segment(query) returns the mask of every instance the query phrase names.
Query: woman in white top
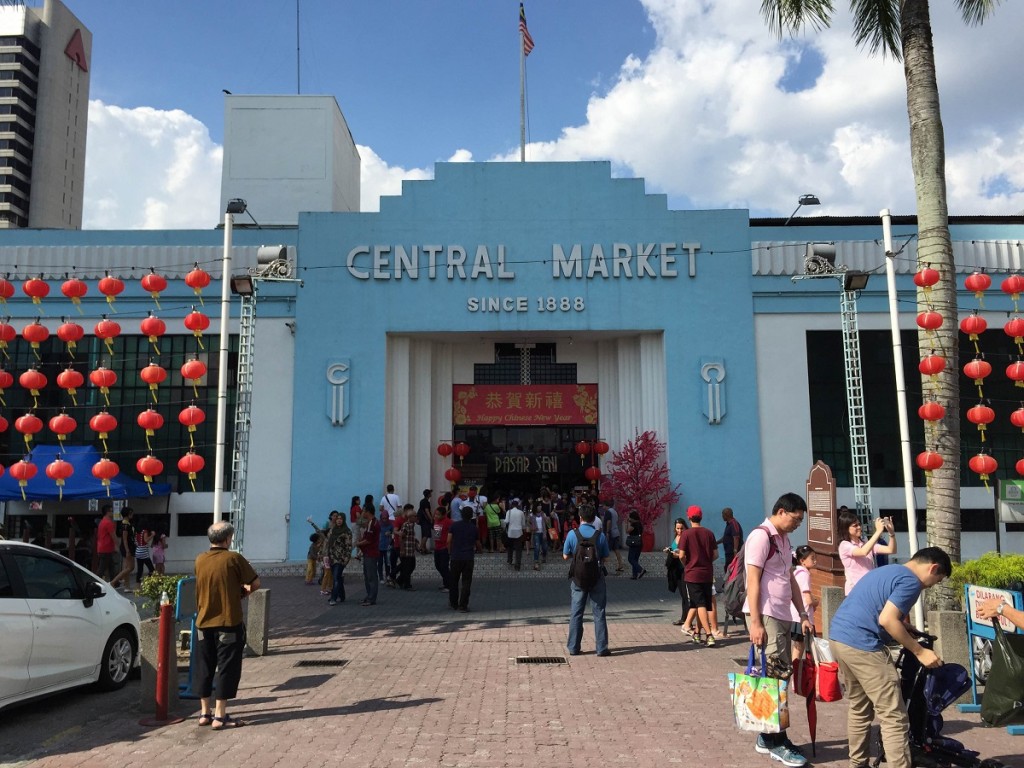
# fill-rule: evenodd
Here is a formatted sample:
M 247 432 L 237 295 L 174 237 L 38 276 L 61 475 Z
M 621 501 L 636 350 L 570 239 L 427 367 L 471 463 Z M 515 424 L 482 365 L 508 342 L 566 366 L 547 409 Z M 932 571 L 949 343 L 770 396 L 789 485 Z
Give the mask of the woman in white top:
M 891 518 L 877 518 L 874 522 L 875 531 L 866 541 L 862 537 L 862 525 L 855 511 L 844 508 L 839 514 L 837 526 L 841 541 L 838 548 L 840 559 L 844 567 L 846 580 L 845 587 L 845 594 L 849 594 L 853 587 L 864 575 L 875 567 L 874 554 L 896 554 L 897 547 Z M 884 532 L 889 534 L 889 542 L 884 545 L 878 544 L 879 539 Z

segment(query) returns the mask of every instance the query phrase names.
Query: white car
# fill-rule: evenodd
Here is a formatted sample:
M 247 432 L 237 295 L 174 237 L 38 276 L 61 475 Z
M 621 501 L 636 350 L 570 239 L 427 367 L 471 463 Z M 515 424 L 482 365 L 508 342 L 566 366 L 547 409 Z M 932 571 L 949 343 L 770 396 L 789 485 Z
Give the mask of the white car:
M 138 660 L 140 622 L 136 606 L 97 576 L 58 553 L 28 543 L 0 540 L 0 625 L 3 629 L 0 644 L 0 709 L 20 701 L 95 682 L 101 690 L 114 690 L 124 686 Z

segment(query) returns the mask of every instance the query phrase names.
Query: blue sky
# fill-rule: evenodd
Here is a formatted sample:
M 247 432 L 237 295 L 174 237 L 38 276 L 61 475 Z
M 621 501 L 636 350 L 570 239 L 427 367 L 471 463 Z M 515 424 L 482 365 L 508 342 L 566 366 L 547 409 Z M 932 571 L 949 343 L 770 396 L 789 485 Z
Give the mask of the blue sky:
M 841 3 L 832 29 L 777 41 L 767 31 L 754 0 L 531 0 L 525 8 L 536 47 L 528 60 L 529 160 L 611 160 L 616 175 L 644 177 L 649 191 L 667 193 L 671 208 L 748 207 L 754 215 L 788 215 L 800 193 L 813 192 L 822 199 L 821 214 L 872 215 L 885 206 L 900 214 L 914 211 L 902 66 L 854 48 L 846 5 Z M 294 0 L 131 2 L 127 0 L 64 0 L 94 34 L 85 223 L 87 228 L 208 227 L 217 219 L 224 87 L 239 95 L 296 92 L 296 5 Z M 501 0 L 299 0 L 301 92 L 336 96 L 363 157 L 363 209 L 375 210 L 379 194 L 397 194 L 402 178 L 430 178 L 435 161 L 516 159 L 519 136 L 518 2 Z M 952 213 L 1006 214 L 1024 211 L 1024 80 L 1005 75 L 1019 71 L 1017 31 L 1024 27 L 1024 3 L 1002 3 L 987 26 L 965 28 L 948 2 L 932 3 Z

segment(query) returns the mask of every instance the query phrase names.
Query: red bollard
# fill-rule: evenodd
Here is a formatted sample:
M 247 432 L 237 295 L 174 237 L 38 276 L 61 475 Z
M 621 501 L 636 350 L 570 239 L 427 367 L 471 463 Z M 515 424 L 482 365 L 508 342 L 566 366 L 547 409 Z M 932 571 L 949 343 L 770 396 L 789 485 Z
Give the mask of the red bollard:
M 154 718 L 144 718 L 139 724 L 150 726 L 156 726 L 180 722 L 184 719 L 180 717 L 170 718 L 168 714 L 169 703 L 168 694 L 169 678 L 172 670 L 176 671 L 176 660 L 172 658 L 173 648 L 173 631 L 174 625 L 173 610 L 168 597 L 165 591 L 161 600 L 159 617 L 158 636 L 158 654 L 156 670 L 155 713 Z

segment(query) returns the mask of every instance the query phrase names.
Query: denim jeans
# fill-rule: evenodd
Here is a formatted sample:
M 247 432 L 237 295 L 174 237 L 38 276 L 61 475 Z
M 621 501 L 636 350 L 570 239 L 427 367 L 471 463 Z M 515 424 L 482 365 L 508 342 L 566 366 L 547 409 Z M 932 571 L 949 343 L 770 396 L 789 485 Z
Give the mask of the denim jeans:
M 392 577 L 392 574 L 388 568 L 389 561 L 390 549 L 381 549 L 380 555 L 377 559 L 376 573 L 379 581 L 383 581 L 387 577 Z
M 533 559 L 536 564 L 541 554 L 546 561 L 548 549 L 547 542 L 547 532 L 537 531 L 533 533 Z
M 375 604 L 378 596 L 379 581 L 377 573 L 378 561 L 380 558 L 363 555 L 363 573 L 366 592 L 365 600 L 371 604 Z
M 640 563 L 641 547 L 628 547 L 628 552 L 627 559 L 632 569 L 632 574 L 635 578 L 642 570 Z
M 583 634 L 583 621 L 586 604 L 589 599 L 593 616 L 596 650 L 599 653 L 608 649 L 608 634 L 605 609 L 607 600 L 606 581 L 602 576 L 593 589 L 588 592 L 583 590 L 570 579 L 571 601 L 567 649 L 572 654 L 579 653 Z
M 344 601 L 346 596 L 343 578 L 343 572 L 345 568 L 345 564 L 341 563 L 335 563 L 331 565 L 331 570 L 333 581 L 333 585 L 330 600 L 335 602 Z

